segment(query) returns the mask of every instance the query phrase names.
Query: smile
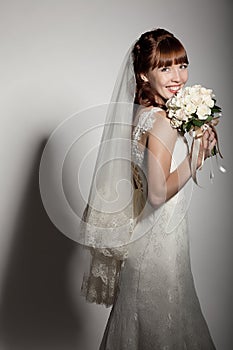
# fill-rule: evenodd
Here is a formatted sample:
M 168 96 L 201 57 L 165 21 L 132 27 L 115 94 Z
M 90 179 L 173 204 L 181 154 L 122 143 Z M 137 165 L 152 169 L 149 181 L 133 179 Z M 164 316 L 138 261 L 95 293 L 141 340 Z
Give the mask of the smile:
M 168 86 L 166 87 L 171 93 L 175 93 L 182 87 L 180 85 L 176 86 L 178 85 L 174 86 Z

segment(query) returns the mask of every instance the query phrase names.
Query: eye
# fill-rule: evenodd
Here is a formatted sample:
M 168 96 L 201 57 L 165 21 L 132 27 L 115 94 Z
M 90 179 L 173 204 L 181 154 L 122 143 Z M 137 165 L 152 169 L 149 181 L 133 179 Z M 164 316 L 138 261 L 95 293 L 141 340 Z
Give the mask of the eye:
M 188 68 L 188 64 L 185 63 L 180 65 L 180 69 L 187 69 Z
M 161 72 L 169 72 L 170 68 L 171 67 L 162 67 L 161 70 Z

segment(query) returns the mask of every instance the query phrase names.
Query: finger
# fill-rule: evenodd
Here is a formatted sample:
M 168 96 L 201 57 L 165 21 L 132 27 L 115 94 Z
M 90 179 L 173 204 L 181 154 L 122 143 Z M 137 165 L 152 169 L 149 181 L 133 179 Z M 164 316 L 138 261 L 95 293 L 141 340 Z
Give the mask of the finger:
M 208 148 L 209 143 L 209 139 L 205 137 L 204 136 L 202 141 L 203 143 L 203 148 L 206 149 Z
M 209 139 L 205 140 L 204 138 L 203 143 L 203 150 L 205 155 L 205 159 L 206 158 L 211 156 L 211 151 L 214 146 L 216 142 L 216 139 L 213 139 L 211 142 Z
M 216 137 L 215 132 L 212 132 L 210 136 L 210 140 L 213 141 L 215 138 L 216 140 Z
M 210 143 L 209 141 L 209 146 L 207 147 L 211 150 L 212 150 L 214 146 L 215 146 L 217 141 L 216 141 L 215 137 Z
M 203 135 L 203 139 L 205 140 L 209 140 L 208 139 L 210 135 L 209 131 L 207 130 L 206 130 Z
M 208 149 L 205 150 L 205 154 L 207 158 L 211 157 L 212 155 L 212 150 L 216 144 L 216 139 L 213 140 L 213 141 L 209 143 Z

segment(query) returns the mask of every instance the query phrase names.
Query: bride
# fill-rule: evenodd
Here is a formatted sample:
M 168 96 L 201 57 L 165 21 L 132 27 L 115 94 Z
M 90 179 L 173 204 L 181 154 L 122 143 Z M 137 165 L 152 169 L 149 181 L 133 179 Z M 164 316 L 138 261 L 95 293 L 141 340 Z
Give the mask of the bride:
M 215 349 L 208 327 L 202 312 L 196 292 L 190 264 L 189 241 L 186 210 L 187 211 L 184 186 L 191 179 L 190 156 L 188 144 L 184 136 L 171 126 L 166 110 L 165 104 L 188 80 L 188 60 L 186 52 L 180 41 L 171 33 L 163 29 L 155 29 L 141 35 L 127 55 L 114 90 L 112 102 L 125 102 L 112 104 L 109 109 L 100 149 L 89 202 L 83 216 L 83 222 L 89 227 L 85 229 L 86 241 L 92 257 L 89 274 L 84 276 L 82 291 L 87 300 L 112 307 L 99 350 L 211 350 Z M 133 182 L 133 213 L 126 210 L 108 212 L 113 202 L 110 198 L 119 179 L 122 174 Z M 202 139 L 203 147 L 198 156 L 197 169 L 201 166 L 203 158 L 209 157 L 216 142 L 215 132 L 209 127 L 204 133 Z M 115 152 L 123 147 L 125 128 L 131 140 L 131 161 L 125 164 Z M 107 207 L 101 204 L 96 210 L 97 197 L 94 188 L 98 190 Z M 116 126 L 119 120 L 123 123 L 130 122 L 131 128 Z M 98 170 L 100 164 L 107 164 L 100 176 Z M 117 139 L 119 143 L 111 143 L 112 139 Z M 104 198 L 105 193 L 110 193 L 108 199 Z M 112 158 L 113 162 L 103 162 Z M 111 233 L 117 234 L 112 238 Z M 120 193 L 126 193 L 123 189 Z

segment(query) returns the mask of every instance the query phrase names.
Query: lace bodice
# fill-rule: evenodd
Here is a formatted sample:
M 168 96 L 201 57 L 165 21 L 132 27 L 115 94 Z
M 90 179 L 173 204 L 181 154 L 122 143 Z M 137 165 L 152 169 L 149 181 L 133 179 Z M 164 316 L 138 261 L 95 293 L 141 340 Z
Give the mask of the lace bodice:
M 134 162 L 141 167 L 143 162 L 144 156 L 144 149 L 140 148 L 139 145 L 139 140 L 141 139 L 142 135 L 149 131 L 153 126 L 156 116 L 156 112 L 161 110 L 161 109 L 157 107 L 153 107 L 152 109 L 142 112 L 140 116 L 139 117 L 138 122 L 133 131 L 132 138 L 133 145 L 132 150 L 132 157 Z

